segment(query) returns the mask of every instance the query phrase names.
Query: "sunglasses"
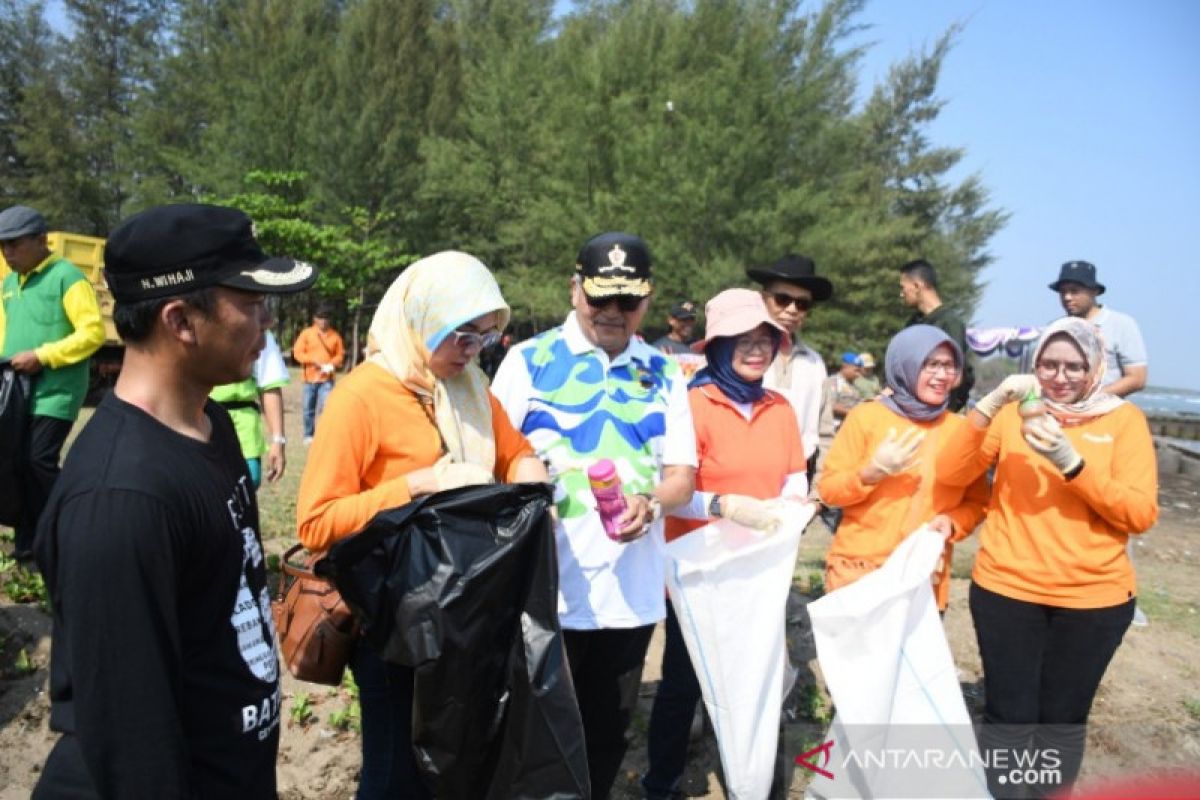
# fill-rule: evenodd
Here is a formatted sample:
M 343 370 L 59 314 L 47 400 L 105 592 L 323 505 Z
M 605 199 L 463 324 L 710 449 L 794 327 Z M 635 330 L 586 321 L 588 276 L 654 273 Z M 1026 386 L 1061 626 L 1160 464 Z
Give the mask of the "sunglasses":
M 456 330 L 452 332 L 455 345 L 465 350 L 474 349 L 485 349 L 493 346 L 500 341 L 501 335 L 499 331 L 493 331 L 483 334 L 471 331 L 460 331 Z
M 813 302 L 811 298 L 799 296 L 793 296 L 786 293 L 776 292 L 768 295 L 775 305 L 784 311 L 789 305 L 793 305 L 800 311 L 807 311 L 811 309 Z
M 636 311 L 645 298 L 631 295 L 619 295 L 596 298 L 585 294 L 588 305 L 597 309 L 601 309 L 615 301 L 620 311 L 627 313 Z

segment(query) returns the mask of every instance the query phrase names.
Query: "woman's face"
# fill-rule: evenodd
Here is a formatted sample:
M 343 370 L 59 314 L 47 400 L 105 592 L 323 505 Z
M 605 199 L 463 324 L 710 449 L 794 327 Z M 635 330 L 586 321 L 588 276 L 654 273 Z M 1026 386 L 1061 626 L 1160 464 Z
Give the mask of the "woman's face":
M 1083 395 L 1087 387 L 1089 366 L 1082 351 L 1071 338 L 1065 335 L 1056 335 L 1042 348 L 1035 365 L 1035 373 L 1041 386 L 1043 396 L 1057 403 L 1070 404 L 1077 402 Z
M 940 405 L 946 401 L 957 380 L 960 370 L 953 350 L 949 344 L 943 343 L 930 352 L 923 364 L 918 376 L 914 394 L 920 402 L 933 406 Z
M 445 380 L 461 374 L 471 360 L 476 357 L 485 344 L 484 339 L 489 338 L 489 334 L 498 336 L 498 313 L 494 311 L 479 316 L 460 326 L 440 343 L 430 356 L 428 366 L 431 372 L 440 380 Z
M 760 380 L 772 362 L 775 348 L 770 327 L 764 323 L 753 330 L 736 337 L 732 363 L 733 371 L 744 380 L 752 382 Z

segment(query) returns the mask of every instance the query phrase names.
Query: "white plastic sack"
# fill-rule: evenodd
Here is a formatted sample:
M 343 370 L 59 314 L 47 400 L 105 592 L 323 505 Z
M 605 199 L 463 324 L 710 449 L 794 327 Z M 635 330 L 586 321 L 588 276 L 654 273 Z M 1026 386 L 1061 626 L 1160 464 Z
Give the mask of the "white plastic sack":
M 682 536 L 667 545 L 667 586 L 717 739 L 729 797 L 762 800 L 770 791 L 784 684 L 788 675 L 785 639 L 785 608 L 801 534 L 815 512 L 815 505 L 795 503 L 777 532 L 768 535 L 723 519 Z
M 808 605 L 819 662 L 837 711 L 825 749 L 815 762 L 827 775 L 815 771 L 808 794 L 823 797 L 988 797 L 980 756 L 929 579 L 944 549 L 944 537 L 924 526 L 905 539 L 880 568 Z

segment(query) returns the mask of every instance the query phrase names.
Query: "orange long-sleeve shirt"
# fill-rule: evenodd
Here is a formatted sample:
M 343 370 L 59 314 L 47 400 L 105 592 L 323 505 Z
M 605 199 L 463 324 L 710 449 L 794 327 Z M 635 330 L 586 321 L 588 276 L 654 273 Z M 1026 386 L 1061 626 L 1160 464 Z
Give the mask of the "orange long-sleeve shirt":
M 334 375 L 320 371 L 321 365 L 328 363 L 333 365 L 336 369 L 343 365 L 345 354 L 344 344 L 340 335 L 331 328 L 322 333 L 315 324 L 302 330 L 295 341 L 293 348 L 293 357 L 303 368 L 303 380 L 308 383 L 321 383 L 334 380 Z
M 935 474 L 936 454 L 953 432 L 968 426 L 964 418 L 948 413 L 931 422 L 912 421 L 895 413 L 881 402 L 865 402 L 851 409 L 830 448 L 817 489 L 823 502 L 842 507 L 844 516 L 827 556 L 827 563 L 841 568 L 827 569 L 826 588 L 836 589 L 881 566 L 897 546 L 909 533 L 939 514 L 946 514 L 953 521 L 952 543 L 968 536 L 983 518 L 990 492 L 982 473 L 959 485 L 948 485 Z M 925 432 L 916 468 L 888 477 L 873 485 L 863 483 L 858 475 L 893 427 L 899 435 L 914 427 Z M 943 608 L 948 598 L 948 578 L 951 549 L 949 542 L 937 590 L 939 603 Z
M 330 394 L 318 433 L 311 446 L 297 497 L 298 536 L 307 549 L 318 553 L 326 550 L 335 542 L 359 531 L 380 511 L 404 505 L 412 499 L 407 480 L 408 473 L 434 464 L 441 456 L 441 438 L 415 395 L 379 365 L 367 362 L 354 369 Z M 496 447 L 495 477 L 502 481 L 512 480 L 519 459 L 534 454 L 531 445 L 512 425 L 496 398 L 489 393 Z
M 1125 603 L 1137 593 L 1134 572 L 1125 550 L 1128 534 L 1145 532 L 1155 523 L 1158 513 L 1156 463 L 1153 442 L 1144 414 L 1133 403 L 1124 403 L 1114 411 L 1080 425 L 1065 428 L 1066 435 L 1086 463 L 1081 472 L 1068 482 L 1054 465 L 1030 447 L 1020 433 L 1021 421 L 1014 402 L 1001 410 L 986 430 L 969 424 L 959 429 L 938 455 L 938 472 L 944 481 L 963 484 L 995 465 L 992 505 L 983 528 L 972 579 L 986 589 L 1018 600 L 1066 608 L 1101 608 Z

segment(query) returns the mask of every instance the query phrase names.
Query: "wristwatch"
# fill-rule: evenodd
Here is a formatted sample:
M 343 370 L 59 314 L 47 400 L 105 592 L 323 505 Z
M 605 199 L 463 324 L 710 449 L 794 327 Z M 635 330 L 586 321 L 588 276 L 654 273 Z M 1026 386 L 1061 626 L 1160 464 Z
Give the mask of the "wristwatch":
M 271 443 L 274 444 L 286 445 L 287 441 L 286 437 L 284 435 L 276 434 L 271 437 Z
M 713 494 L 708 507 L 708 513 L 710 517 L 719 518 L 722 516 L 720 503 L 721 495 L 719 494 Z

